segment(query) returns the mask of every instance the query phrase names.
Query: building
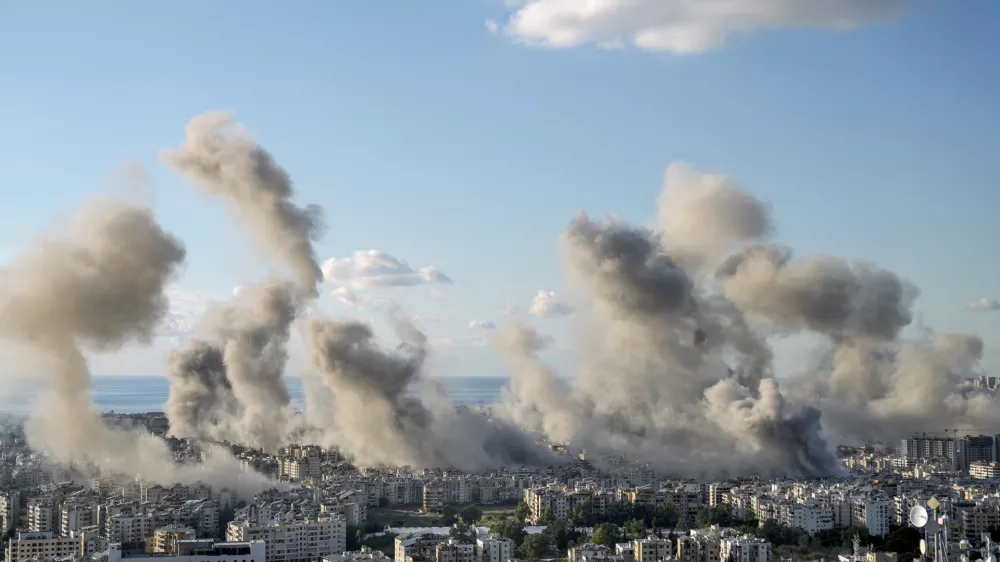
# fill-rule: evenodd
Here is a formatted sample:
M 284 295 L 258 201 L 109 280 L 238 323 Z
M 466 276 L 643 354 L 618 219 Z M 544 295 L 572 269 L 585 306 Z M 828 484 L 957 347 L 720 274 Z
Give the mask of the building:
M 977 461 L 970 464 L 969 469 L 970 476 L 977 479 L 996 479 L 1000 478 L 1000 463 L 994 462 Z
M 53 532 L 21 532 L 14 538 L 9 541 L 5 551 L 5 562 L 19 562 L 23 560 L 52 559 L 56 558 L 77 557 L 82 557 L 86 553 L 85 537 L 81 534 L 71 537 L 58 537 Z
M 28 499 L 26 513 L 28 531 L 34 533 L 42 533 L 49 532 L 58 533 L 58 511 L 54 507 L 51 497 L 36 497 Z
M 394 562 L 407 562 L 408 558 L 415 560 L 435 560 L 437 556 L 437 546 L 442 542 L 448 539 L 447 535 L 441 535 L 429 532 L 410 535 L 401 535 L 396 537 L 394 545 Z
M 723 562 L 770 562 L 771 544 L 767 541 L 758 537 L 743 536 L 739 537 L 726 537 L 721 540 L 720 547 L 720 560 Z
M 997 461 L 996 436 L 979 435 L 981 436 L 966 436 L 963 440 L 964 459 L 969 464 L 976 462 L 982 462 L 991 463 Z
M 61 507 L 60 526 L 62 536 L 69 536 L 71 532 L 80 530 L 97 524 L 96 510 L 96 506 L 88 504 L 66 503 Z
M 422 511 L 429 513 L 438 513 L 442 511 L 444 506 L 444 490 L 440 483 L 434 483 L 425 484 L 423 491 Z
M 270 522 L 240 521 L 231 522 L 226 530 L 227 541 L 243 543 L 257 541 L 265 541 L 268 546 L 265 562 L 310 562 L 329 555 L 343 553 L 346 549 L 346 522 L 341 516 L 316 519 L 298 518 L 276 519 Z
M 895 521 L 896 507 L 894 502 L 884 499 L 878 499 L 863 497 L 854 499 L 854 521 L 856 525 L 865 527 L 871 536 L 885 536 L 889 534 L 890 524 Z
M 720 555 L 721 549 L 720 545 L 721 541 L 717 533 L 711 532 L 704 533 L 699 531 L 695 531 L 689 536 L 682 536 L 677 539 L 677 552 L 676 559 L 686 562 L 715 562 L 720 560 Z
M 656 562 L 673 558 L 674 547 L 671 541 L 656 537 L 650 537 L 646 538 L 633 540 L 633 555 L 635 562 Z
M 175 555 L 167 556 L 160 554 L 142 554 L 130 555 L 123 552 L 121 545 L 115 544 L 109 545 L 107 562 L 121 562 L 125 559 L 129 562 L 241 562 L 260 562 L 266 559 L 266 547 L 263 541 L 237 542 L 216 542 L 212 540 L 184 540 L 178 542 L 178 551 Z
M 490 535 L 486 538 L 477 540 L 477 562 L 506 562 L 514 557 L 513 541 L 496 535 Z
M 196 532 L 193 528 L 181 526 L 168 526 L 155 529 L 148 548 L 146 552 L 155 553 L 175 554 L 179 552 L 178 543 L 185 540 L 193 540 L 197 538 Z
M 450 540 L 446 543 L 439 543 L 435 549 L 435 562 L 475 562 L 475 545 L 454 540 Z
M 13 491 L 6 491 L 0 494 L 0 533 L 4 533 L 12 530 L 17 526 L 20 510 L 20 493 L 15 490 Z
M 812 503 L 797 503 L 781 506 L 780 513 L 780 520 L 783 525 L 802 529 L 811 535 L 823 530 L 833 529 L 835 525 L 834 519 L 835 511 L 832 506 Z

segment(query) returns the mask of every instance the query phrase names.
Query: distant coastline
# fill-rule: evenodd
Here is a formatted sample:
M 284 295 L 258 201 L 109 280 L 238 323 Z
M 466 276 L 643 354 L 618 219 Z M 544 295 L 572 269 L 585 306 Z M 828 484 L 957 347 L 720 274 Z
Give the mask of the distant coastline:
M 161 411 L 169 393 L 170 383 L 164 376 L 116 376 L 94 376 L 92 394 L 98 409 L 105 412 L 136 413 Z M 441 384 L 453 401 L 458 404 L 471 405 L 491 404 L 499 401 L 503 389 L 509 382 L 509 377 L 487 376 L 441 376 L 430 379 Z M 15 414 L 27 414 L 31 412 L 38 396 L 38 390 L 26 385 L 15 386 L 7 389 L 0 394 L 0 413 Z M 287 376 L 286 380 L 294 409 L 300 409 L 304 401 L 303 378 L 296 376 Z

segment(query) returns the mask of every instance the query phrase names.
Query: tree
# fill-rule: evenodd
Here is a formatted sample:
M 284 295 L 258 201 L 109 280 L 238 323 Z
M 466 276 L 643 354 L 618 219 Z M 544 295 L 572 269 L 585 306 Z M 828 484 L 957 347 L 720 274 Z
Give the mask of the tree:
M 517 520 L 521 522 L 522 524 L 526 521 L 530 514 L 530 509 L 524 501 L 520 501 L 517 505 L 513 511 L 513 517 Z
M 652 526 L 657 527 L 675 528 L 679 520 L 679 515 L 676 508 L 673 504 L 668 504 L 664 503 L 656 506 L 651 515 L 651 522 Z
M 626 522 L 625 527 L 625 531 L 630 538 L 641 538 L 645 535 L 646 529 L 645 521 L 638 519 L 633 519 Z
M 350 552 L 359 550 L 361 546 L 362 534 L 362 529 L 356 526 L 348 525 L 346 529 L 346 550 Z
M 524 524 L 514 518 L 507 518 L 496 522 L 490 527 L 491 532 L 512 540 L 515 546 L 518 547 L 523 543 L 525 537 Z
M 545 532 L 550 538 L 556 549 L 560 551 L 565 551 L 575 541 L 579 539 L 582 535 L 578 532 L 568 527 L 564 522 L 554 521 L 546 527 Z
M 576 504 L 572 507 L 567 515 L 567 521 L 574 526 L 591 526 L 594 522 L 592 512 L 593 510 L 592 503 L 588 501 L 584 501 Z
M 457 516 L 455 508 L 452 506 L 445 506 L 442 511 L 442 516 L 440 521 L 443 526 L 450 526 L 454 524 L 457 520 Z
M 596 527 L 592 536 L 590 542 L 596 544 L 600 544 L 612 549 L 622 539 L 620 529 L 617 524 L 609 523 L 602 523 Z
M 483 513 L 481 509 L 474 505 L 470 505 L 460 512 L 460 516 L 463 522 L 470 525 L 473 525 L 477 523 L 482 519 Z
M 538 560 L 550 550 L 552 545 L 550 537 L 544 533 L 538 533 L 526 536 L 518 551 L 521 557 L 530 560 Z
M 919 552 L 919 545 L 921 538 L 921 533 L 918 529 L 911 527 L 900 527 L 891 532 L 885 544 L 886 551 L 898 553 L 901 557 L 908 554 Z

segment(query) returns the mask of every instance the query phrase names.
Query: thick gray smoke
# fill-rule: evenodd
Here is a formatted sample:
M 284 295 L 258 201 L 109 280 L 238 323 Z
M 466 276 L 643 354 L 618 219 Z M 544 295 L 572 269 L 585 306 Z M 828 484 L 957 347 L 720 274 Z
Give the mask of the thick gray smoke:
M 271 281 L 262 285 L 244 287 L 233 302 L 214 306 L 208 310 L 199 337 L 191 339 L 184 349 L 172 352 L 168 362 L 167 376 L 171 383 L 171 391 L 165 409 L 171 423 L 171 432 L 176 436 L 231 441 L 271 450 L 285 444 L 289 435 L 290 397 L 283 378 L 287 357 L 286 349 L 292 324 L 302 304 L 293 283 Z
M 244 134 L 241 126 L 232 124 L 231 113 L 212 112 L 193 118 L 186 127 L 187 137 L 178 148 L 162 151 L 161 160 L 172 169 L 193 179 L 206 194 L 222 196 L 257 237 L 259 242 L 277 254 L 295 274 L 299 286 L 273 279 L 256 286 L 244 287 L 232 302 L 209 310 L 199 338 L 189 342 L 185 349 L 172 353 L 167 374 L 173 385 L 166 407 L 174 435 L 234 441 L 271 450 L 287 442 L 289 434 L 290 398 L 283 377 L 291 325 L 310 297 L 315 297 L 322 274 L 311 242 L 321 233 L 322 215 L 319 206 L 298 207 L 291 201 L 294 194 L 290 177 L 261 146 Z
M 305 330 L 310 365 L 328 390 L 330 407 L 310 412 L 310 420 L 319 430 L 324 444 L 340 446 L 358 464 L 364 466 L 387 465 L 421 467 L 453 467 L 465 470 L 479 470 L 507 465 L 551 463 L 556 460 L 550 449 L 519 429 L 503 421 L 452 405 L 440 389 L 427 384 L 418 395 L 410 386 L 421 383 L 421 373 L 427 353 L 426 336 L 398 311 L 391 311 L 390 320 L 401 343 L 395 352 L 384 351 L 377 346 L 371 326 L 355 321 L 332 321 L 318 318 L 311 321 Z
M 322 232 L 321 210 L 316 206 L 298 207 L 291 200 L 294 194 L 290 177 L 261 146 L 246 134 L 241 126 L 232 123 L 233 113 L 216 111 L 203 114 L 194 118 L 187 124 L 185 140 L 175 149 L 163 150 L 160 160 L 171 169 L 190 178 L 198 184 L 206 194 L 221 196 L 232 206 L 238 217 L 252 229 L 260 243 L 287 263 L 304 289 L 315 295 L 317 283 L 322 280 L 322 273 L 316 259 L 312 243 Z
M 24 346 L 37 361 L 35 368 L 49 377 L 51 392 L 25 428 L 32 447 L 46 451 L 59 461 L 138 475 L 160 483 L 191 482 L 201 479 L 216 485 L 258 488 L 260 481 L 240 478 L 237 462 L 220 451 L 211 450 L 206 465 L 177 466 L 164 442 L 147 434 L 106 427 L 90 397 L 91 378 L 83 350 L 112 351 L 130 342 L 149 343 L 168 306 L 163 288 L 186 256 L 182 245 L 159 227 L 150 209 L 111 199 L 91 203 L 81 211 L 64 231 L 52 232 L 38 239 L 30 250 L 12 260 L 0 274 L 0 292 L 4 313 L 0 319 L 0 337 Z
M 992 396 L 975 392 L 964 382 L 982 354 L 982 342 L 971 335 L 940 335 L 927 342 L 901 341 L 900 331 L 910 323 L 917 290 L 893 274 L 868 263 L 854 263 L 827 256 L 794 259 L 790 251 L 766 241 L 773 231 L 768 208 L 728 177 L 700 174 L 683 165 L 670 166 L 659 209 L 660 230 L 656 232 L 610 220 L 596 222 L 581 214 L 570 223 L 561 239 L 571 280 L 592 301 L 589 338 L 582 347 L 583 367 L 570 385 L 558 380 L 536 357 L 542 340 L 527 326 L 507 326 L 494 341 L 515 372 L 505 409 L 519 422 L 556 440 L 597 453 L 624 454 L 688 475 L 763 474 L 828 475 L 840 469 L 827 440 L 898 439 L 919 428 L 988 427 L 1000 421 L 1000 406 Z M 824 364 L 780 385 L 774 377 L 769 339 L 804 331 L 827 336 L 833 351 Z

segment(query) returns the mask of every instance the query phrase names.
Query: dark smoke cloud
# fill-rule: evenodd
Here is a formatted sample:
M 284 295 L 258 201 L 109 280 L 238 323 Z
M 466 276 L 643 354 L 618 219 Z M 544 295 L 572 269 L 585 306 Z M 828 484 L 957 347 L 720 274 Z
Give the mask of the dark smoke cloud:
M 246 134 L 241 126 L 233 124 L 233 114 L 228 112 L 208 112 L 192 119 L 186 127 L 186 139 L 176 148 L 161 152 L 161 161 L 171 169 L 190 178 L 198 184 L 206 194 L 221 196 L 232 206 L 238 217 L 252 229 L 260 243 L 281 258 L 291 267 L 302 287 L 314 295 L 322 274 L 311 244 L 323 231 L 321 211 L 318 206 L 298 207 L 291 200 L 294 194 L 290 176 L 275 163 L 271 155 Z

